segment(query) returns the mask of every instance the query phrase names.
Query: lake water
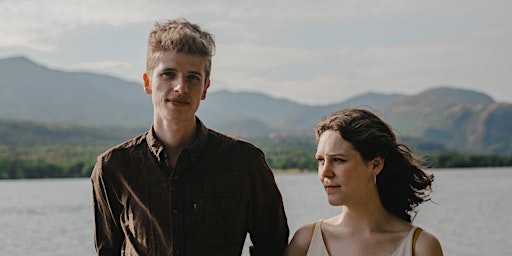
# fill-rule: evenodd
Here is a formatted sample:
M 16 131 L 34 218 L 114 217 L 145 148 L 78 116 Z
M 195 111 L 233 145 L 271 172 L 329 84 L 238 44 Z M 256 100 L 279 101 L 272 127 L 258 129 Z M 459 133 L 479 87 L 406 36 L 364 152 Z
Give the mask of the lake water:
M 429 202 L 423 205 L 414 223 L 437 236 L 442 244 L 445 255 L 512 255 L 512 168 L 475 168 L 465 169 L 435 170 L 436 179 L 432 198 L 436 203 Z M 92 213 L 91 185 L 88 179 L 45 179 L 41 180 L 0 180 L 0 255 L 95 255 L 93 244 L 93 233 L 94 225 Z M 315 173 L 309 174 L 276 174 L 276 180 L 282 192 L 291 232 L 290 239 L 298 226 L 337 214 L 341 209 L 329 206 Z M 243 255 L 248 255 L 246 248 Z

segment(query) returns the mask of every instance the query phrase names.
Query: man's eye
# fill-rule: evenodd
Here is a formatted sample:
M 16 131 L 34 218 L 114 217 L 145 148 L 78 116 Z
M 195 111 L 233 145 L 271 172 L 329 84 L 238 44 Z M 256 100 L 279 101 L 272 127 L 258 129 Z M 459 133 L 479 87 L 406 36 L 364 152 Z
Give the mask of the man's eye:
M 170 78 L 175 77 L 175 73 L 173 72 L 164 72 L 162 75 L 166 77 L 172 77 Z
M 317 158 L 317 159 L 318 164 L 322 164 L 326 161 L 322 158 Z
M 189 80 L 194 81 L 199 81 L 200 79 L 201 78 L 195 75 L 190 75 L 188 78 Z

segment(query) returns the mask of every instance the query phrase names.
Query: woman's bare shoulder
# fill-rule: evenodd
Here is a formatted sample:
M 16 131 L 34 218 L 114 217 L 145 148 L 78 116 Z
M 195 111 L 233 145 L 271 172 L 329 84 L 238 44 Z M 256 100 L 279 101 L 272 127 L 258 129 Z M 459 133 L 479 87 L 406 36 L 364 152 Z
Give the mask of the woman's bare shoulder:
M 315 223 L 311 223 L 303 226 L 298 229 L 295 233 L 293 237 L 288 246 L 286 253 L 287 256 L 293 256 L 306 255 L 310 244 L 313 233 L 313 231 Z
M 428 232 L 424 231 L 422 231 L 419 235 L 415 245 L 414 254 L 416 256 L 421 256 L 425 255 L 432 256 L 442 256 L 443 254 L 441 245 L 439 241 L 435 236 Z

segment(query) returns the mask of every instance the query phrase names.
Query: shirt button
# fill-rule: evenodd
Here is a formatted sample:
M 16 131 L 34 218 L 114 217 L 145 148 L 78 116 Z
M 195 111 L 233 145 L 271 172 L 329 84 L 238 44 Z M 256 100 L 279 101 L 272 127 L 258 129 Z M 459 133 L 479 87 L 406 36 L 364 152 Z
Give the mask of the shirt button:
M 173 210 L 173 215 L 178 215 L 178 210 Z

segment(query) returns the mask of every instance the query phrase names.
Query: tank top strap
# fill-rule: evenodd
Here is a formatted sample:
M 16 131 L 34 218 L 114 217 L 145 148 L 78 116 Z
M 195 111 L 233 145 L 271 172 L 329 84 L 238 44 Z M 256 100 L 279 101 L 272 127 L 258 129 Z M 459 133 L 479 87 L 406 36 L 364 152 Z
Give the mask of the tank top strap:
M 306 256 L 329 256 L 327 249 L 324 242 L 323 237 L 321 230 L 321 224 L 323 220 L 319 220 L 313 224 L 313 231 L 310 244 L 307 252 Z
M 412 242 L 412 256 L 414 253 L 415 245 L 418 238 L 420 234 L 423 230 L 419 227 L 418 226 L 414 232 Z

